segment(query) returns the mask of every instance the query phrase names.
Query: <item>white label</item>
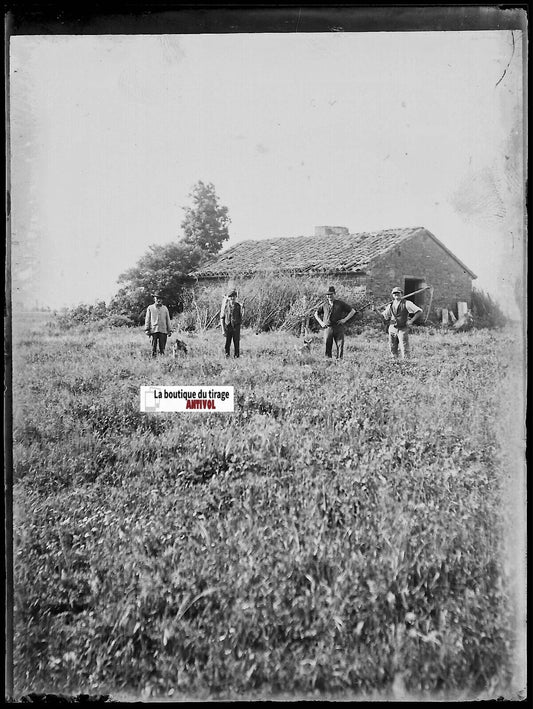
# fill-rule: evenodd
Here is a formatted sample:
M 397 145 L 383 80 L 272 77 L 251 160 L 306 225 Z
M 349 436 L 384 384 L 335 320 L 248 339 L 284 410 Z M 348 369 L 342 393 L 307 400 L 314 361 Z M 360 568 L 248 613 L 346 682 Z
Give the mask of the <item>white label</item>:
M 206 412 L 234 412 L 234 386 L 156 386 L 140 386 L 140 412 L 193 412 L 197 411 Z

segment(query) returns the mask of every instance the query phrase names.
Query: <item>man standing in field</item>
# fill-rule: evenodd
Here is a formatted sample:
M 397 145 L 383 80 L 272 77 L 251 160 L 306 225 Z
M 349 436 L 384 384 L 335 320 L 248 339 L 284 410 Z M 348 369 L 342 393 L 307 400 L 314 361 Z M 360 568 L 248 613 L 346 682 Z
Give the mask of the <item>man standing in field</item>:
M 151 337 L 152 345 L 152 357 L 156 358 L 158 346 L 160 355 L 165 354 L 165 349 L 168 336 L 172 335 L 169 311 L 165 305 L 163 305 L 162 297 L 160 293 L 153 293 L 154 304 L 150 305 L 147 310 L 145 320 L 145 331 L 147 335 Z
M 390 353 L 393 359 L 398 359 L 398 351 L 402 359 L 408 359 L 410 354 L 409 335 L 409 328 L 420 319 L 422 313 L 422 309 L 412 302 L 403 298 L 403 291 L 398 287 L 394 287 L 391 293 L 393 299 L 392 303 L 388 304 L 381 314 L 388 325 L 388 336 Z
M 239 359 L 240 353 L 240 331 L 243 314 L 243 305 L 236 300 L 237 296 L 237 292 L 233 289 L 225 299 L 224 299 L 220 313 L 220 322 L 222 331 L 225 337 L 225 355 L 228 359 L 230 355 L 231 342 L 233 341 L 234 349 L 234 357 Z
M 344 339 L 345 335 L 344 328 L 345 323 L 355 314 L 355 310 L 342 300 L 335 298 L 335 288 L 330 286 L 326 295 L 326 303 L 315 312 L 314 316 L 321 328 L 325 331 L 324 335 L 325 339 L 325 356 L 332 359 L 332 346 L 334 341 L 336 346 L 336 359 L 343 359 Z

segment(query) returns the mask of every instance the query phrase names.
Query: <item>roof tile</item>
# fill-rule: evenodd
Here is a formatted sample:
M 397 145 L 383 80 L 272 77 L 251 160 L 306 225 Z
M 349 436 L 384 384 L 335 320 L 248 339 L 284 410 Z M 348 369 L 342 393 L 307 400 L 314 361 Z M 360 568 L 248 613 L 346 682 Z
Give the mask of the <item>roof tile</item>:
M 331 273 L 363 272 L 373 260 L 418 233 L 428 234 L 435 239 L 424 227 L 412 227 L 351 234 L 338 234 L 269 239 L 258 241 L 247 240 L 229 248 L 215 259 L 190 275 L 200 278 L 217 278 L 248 275 L 264 272 L 288 272 L 326 274 Z

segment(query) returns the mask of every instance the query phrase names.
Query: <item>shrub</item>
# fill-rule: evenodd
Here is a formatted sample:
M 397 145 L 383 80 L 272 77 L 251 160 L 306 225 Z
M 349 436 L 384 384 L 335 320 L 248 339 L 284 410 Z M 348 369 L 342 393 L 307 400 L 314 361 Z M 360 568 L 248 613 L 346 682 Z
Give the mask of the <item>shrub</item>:
M 486 328 L 490 329 L 502 327 L 506 325 L 508 320 L 498 304 L 493 300 L 491 296 L 483 291 L 473 290 L 472 297 L 472 312 L 474 320 L 474 326 L 478 328 Z
M 110 314 L 128 317 L 135 324 L 139 325 L 144 323 L 146 308 L 154 301 L 148 290 L 142 288 L 126 287 L 122 287 L 111 300 L 108 309 Z
M 66 308 L 58 315 L 54 313 L 54 319 L 49 325 L 54 329 L 67 330 L 73 327 L 77 327 L 82 326 L 86 329 L 98 331 L 106 328 L 125 327 L 130 327 L 135 325 L 136 321 L 125 314 L 121 314 L 110 310 L 102 300 L 93 305 L 82 304 L 70 309 Z
M 86 304 L 80 304 L 73 308 L 66 308 L 56 317 L 56 321 L 60 329 L 68 329 L 73 326 L 98 321 L 107 317 L 108 311 L 104 301 L 97 301 L 94 305 Z
M 258 275 L 242 281 L 240 285 L 230 282 L 197 286 L 189 292 L 183 312 L 179 317 L 183 329 L 207 329 L 218 326 L 218 317 L 223 299 L 230 288 L 235 287 L 238 293 L 238 299 L 244 305 L 243 327 L 261 331 L 272 330 L 282 327 L 288 330 L 298 330 L 305 321 L 306 313 L 312 318 L 313 308 L 321 302 L 322 296 L 334 280 L 330 279 L 279 274 L 275 275 Z M 356 309 L 361 308 L 366 298 L 366 290 L 358 286 L 336 284 L 337 296 L 346 301 Z
M 134 321 L 129 317 L 125 315 L 112 314 L 105 318 L 105 324 L 110 327 L 131 327 L 135 325 Z

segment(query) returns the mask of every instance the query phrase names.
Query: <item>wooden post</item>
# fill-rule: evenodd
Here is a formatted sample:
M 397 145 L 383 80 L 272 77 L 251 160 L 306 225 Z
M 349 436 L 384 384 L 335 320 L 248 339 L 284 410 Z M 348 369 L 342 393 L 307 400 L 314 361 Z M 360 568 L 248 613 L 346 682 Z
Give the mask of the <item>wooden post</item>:
M 448 309 L 444 308 L 442 308 L 442 316 L 441 314 L 442 321 L 442 325 L 448 325 Z

